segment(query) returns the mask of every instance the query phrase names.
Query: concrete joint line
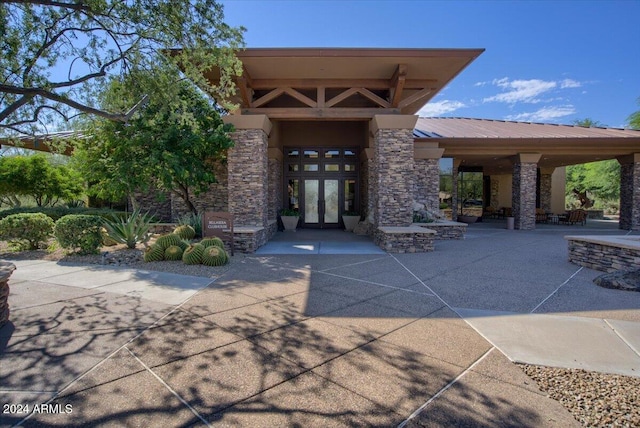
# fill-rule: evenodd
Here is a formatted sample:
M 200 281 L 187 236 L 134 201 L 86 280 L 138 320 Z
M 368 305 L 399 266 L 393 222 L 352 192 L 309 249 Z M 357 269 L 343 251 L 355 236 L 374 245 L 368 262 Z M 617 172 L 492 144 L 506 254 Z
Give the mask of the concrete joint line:
M 406 420 L 399 424 L 397 428 L 403 428 L 413 419 L 420 415 L 420 413 L 442 394 L 455 384 L 477 365 L 481 362 L 496 348 L 492 347 L 481 356 L 472 364 L 454 379 L 450 382 L 433 396 L 426 402 L 410 415 Z
M 606 319 L 602 319 L 606 324 L 633 352 L 640 357 L 640 350 L 636 349 L 630 342 L 626 340 L 626 338 L 619 333 Z
M 205 418 L 197 412 L 198 411 L 194 408 L 185 400 L 173 389 L 159 376 L 150 368 L 136 355 L 125 345 L 124 347 L 135 360 L 140 364 L 162 384 L 173 395 L 183 404 L 199 419 L 208 427 L 211 426 Z
M 535 307 L 530 311 L 531 315 L 533 313 L 540 307 L 549 299 L 554 295 L 565 285 L 570 281 L 580 272 L 585 268 L 581 267 L 575 272 L 557 288 L 550 294 L 544 299 Z
M 413 293 L 430 296 L 435 296 L 435 294 L 422 293 L 415 291 L 380 283 L 350 277 L 342 275 L 335 274 L 323 271 L 310 270 L 314 272 L 336 277 L 355 281 L 378 286 L 395 290 L 403 291 Z
M 396 258 L 395 256 L 391 255 L 390 256 L 401 266 L 410 274 L 424 287 L 434 296 L 440 300 L 445 306 L 454 312 L 456 311 L 443 299 L 433 290 L 428 286 L 416 275 Z
M 323 273 L 331 270 L 340 269 L 346 267 L 354 266 L 373 262 L 387 258 L 387 256 L 383 256 L 385 257 L 381 257 L 373 259 L 350 264 L 333 267 L 322 270 L 316 271 L 319 272 L 323 272 Z

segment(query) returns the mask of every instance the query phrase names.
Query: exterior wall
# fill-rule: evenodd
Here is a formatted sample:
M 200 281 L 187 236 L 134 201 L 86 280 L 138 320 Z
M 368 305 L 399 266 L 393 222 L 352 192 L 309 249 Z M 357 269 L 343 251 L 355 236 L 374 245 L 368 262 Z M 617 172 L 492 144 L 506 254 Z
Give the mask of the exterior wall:
M 512 207 L 512 175 L 502 174 L 498 175 L 491 175 L 492 187 L 495 180 L 498 190 L 498 195 L 496 199 L 496 208 L 508 207 Z
M 491 191 L 490 206 L 495 209 L 499 209 L 501 205 L 499 200 L 500 192 L 500 182 L 496 176 L 490 176 L 490 187 Z
M 235 141 L 235 146 L 228 151 L 228 199 L 229 211 L 234 215 L 234 224 L 241 226 L 258 226 L 263 227 L 267 225 L 268 211 L 268 164 L 267 153 L 268 141 L 266 132 L 262 129 L 239 129 L 231 134 L 231 138 Z
M 207 191 L 196 195 L 192 195 L 191 199 L 198 212 L 209 211 L 224 212 L 228 211 L 228 174 L 227 165 L 221 162 L 217 162 L 214 166 L 214 172 L 217 182 L 209 186 Z M 176 221 L 182 216 L 188 213 L 186 205 L 182 199 L 175 195 L 171 195 L 171 203 L 172 221 Z
M 287 146 L 331 146 L 340 147 L 353 146 L 362 148 L 366 147 L 368 127 L 368 122 L 362 121 L 352 121 L 348 122 L 332 121 L 327 122 L 317 121 L 289 121 L 280 123 L 279 130 L 278 146 L 281 148 Z
M 134 198 L 139 208 L 144 212 L 148 212 L 153 215 L 161 222 L 169 222 L 173 221 L 172 216 L 172 208 L 171 195 L 156 190 L 152 188 L 147 193 L 137 192 L 129 198 Z M 130 199 L 128 199 L 127 204 L 129 210 L 133 209 Z
M 540 208 L 547 212 L 551 211 L 552 189 L 552 174 L 541 172 L 540 177 Z
M 376 179 L 375 190 L 377 194 L 376 209 L 376 226 L 409 226 L 412 222 L 412 218 L 414 170 L 413 129 L 378 129 L 374 135 L 374 155 L 376 171 L 375 175 Z
M 537 164 L 526 162 L 515 162 L 512 180 L 512 199 L 513 215 L 515 219 L 515 229 L 528 230 L 535 229 L 535 215 Z
M 439 213 L 439 159 L 415 159 L 415 164 L 414 168 L 415 174 L 415 193 L 414 200 L 418 203 L 424 204 L 427 209 L 435 213 Z
M 550 211 L 557 214 L 565 211 L 565 203 L 566 171 L 566 167 L 560 167 L 555 169 L 552 175 L 551 179 L 552 183 L 551 206 Z
M 640 154 L 636 154 L 620 160 L 621 166 L 620 195 L 620 229 L 629 230 L 640 230 Z

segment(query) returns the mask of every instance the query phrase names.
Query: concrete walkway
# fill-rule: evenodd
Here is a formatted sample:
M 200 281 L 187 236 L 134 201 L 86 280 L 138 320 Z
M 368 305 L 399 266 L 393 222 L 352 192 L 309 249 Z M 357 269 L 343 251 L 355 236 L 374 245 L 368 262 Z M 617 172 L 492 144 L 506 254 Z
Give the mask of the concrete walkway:
M 11 412 L 0 414 L 0 426 L 22 425 L 271 426 L 580 426 L 560 404 L 550 399 L 510 360 L 631 374 L 640 372 L 638 349 L 640 325 L 640 293 L 603 289 L 591 282 L 599 273 L 567 263 L 563 228 L 540 227 L 535 231 L 507 231 L 494 224 L 473 224 L 465 240 L 438 242 L 434 253 L 401 255 L 369 254 L 235 256 L 231 269 L 215 280 L 140 271 L 54 264 L 46 262 L 20 262 L 10 284 L 11 323 L 0 330 L 0 395 L 3 403 L 30 404 L 28 413 Z M 587 234 L 622 233 L 604 226 L 583 229 Z M 580 232 L 580 226 L 569 229 L 572 235 Z

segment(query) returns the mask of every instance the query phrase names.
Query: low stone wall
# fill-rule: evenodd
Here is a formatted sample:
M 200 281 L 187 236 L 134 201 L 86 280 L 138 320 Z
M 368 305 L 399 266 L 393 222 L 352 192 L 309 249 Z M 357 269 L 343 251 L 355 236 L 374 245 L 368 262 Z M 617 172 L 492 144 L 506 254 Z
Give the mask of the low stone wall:
M 384 250 L 390 253 L 417 253 L 430 252 L 434 250 L 434 240 L 436 232 L 422 227 L 409 226 L 407 227 L 380 227 L 374 233 L 374 243 Z
M 592 219 L 600 219 L 600 220 L 604 219 L 604 210 L 599 210 L 589 209 L 591 210 L 586 210 L 587 214 L 587 218 Z
M 640 237 L 608 236 L 565 236 L 568 242 L 569 258 L 570 262 L 578 265 L 601 271 L 608 272 L 623 270 L 627 271 L 630 270 L 640 269 Z
M 439 221 L 441 222 L 425 223 L 413 223 L 412 226 L 420 227 L 429 229 L 435 232 L 435 236 L 434 239 L 439 240 L 443 240 L 464 239 L 467 228 L 467 224 L 453 221 Z
M 10 291 L 8 282 L 11 275 L 15 269 L 15 265 L 11 263 L 5 262 L 0 261 L 0 327 L 4 325 L 9 319 L 10 311 L 8 301 Z
M 242 253 L 254 253 L 259 248 L 264 245 L 274 236 L 277 231 L 277 222 L 275 221 L 270 221 L 268 227 L 256 227 L 234 226 L 234 245 L 235 251 Z

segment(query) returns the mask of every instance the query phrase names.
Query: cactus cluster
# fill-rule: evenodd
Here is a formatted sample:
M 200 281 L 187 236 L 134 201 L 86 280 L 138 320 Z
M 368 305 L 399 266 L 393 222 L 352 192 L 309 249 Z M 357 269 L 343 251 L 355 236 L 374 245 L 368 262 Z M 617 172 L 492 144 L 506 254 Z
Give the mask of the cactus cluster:
M 219 238 L 205 238 L 199 243 L 190 244 L 177 233 L 177 229 L 172 233 L 160 236 L 153 245 L 149 246 L 145 251 L 143 256 L 145 262 L 152 262 L 165 260 L 170 261 L 182 260 L 185 264 L 192 265 L 202 264 L 208 266 L 221 266 L 228 263 L 229 258 L 225 250 L 223 241 Z
M 190 240 L 194 238 L 196 233 L 195 229 L 192 226 L 188 225 L 180 225 L 174 229 L 173 233 L 179 236 L 181 239 L 186 240 Z

